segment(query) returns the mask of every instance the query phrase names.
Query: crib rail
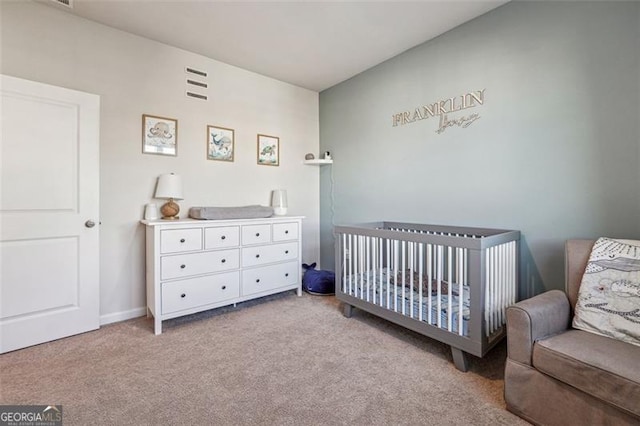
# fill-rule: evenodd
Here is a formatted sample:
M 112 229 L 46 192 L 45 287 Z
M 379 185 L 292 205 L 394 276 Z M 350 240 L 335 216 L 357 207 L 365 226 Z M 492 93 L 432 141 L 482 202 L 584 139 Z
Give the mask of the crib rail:
M 339 226 L 335 228 L 336 240 L 337 297 L 349 300 L 353 298 L 382 309 L 376 312 L 390 312 L 439 329 L 436 335 L 443 331 L 456 336 L 477 341 L 483 349 L 489 340 L 504 332 L 506 308 L 516 302 L 517 287 L 518 231 L 478 228 L 452 227 L 391 222 L 380 222 L 355 226 Z M 485 349 L 469 351 L 482 357 Z

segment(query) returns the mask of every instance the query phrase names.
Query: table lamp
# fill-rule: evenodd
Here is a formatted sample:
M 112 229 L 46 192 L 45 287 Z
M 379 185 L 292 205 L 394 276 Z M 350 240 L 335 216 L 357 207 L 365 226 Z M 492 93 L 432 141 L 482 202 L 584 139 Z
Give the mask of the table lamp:
M 155 193 L 155 198 L 169 200 L 161 208 L 162 219 L 167 220 L 172 220 L 179 219 L 180 206 L 173 200 L 183 200 L 182 181 L 181 177 L 173 173 L 168 174 L 163 174 L 159 176 Z
M 287 199 L 287 195 L 286 190 L 279 189 L 277 190 L 273 190 L 272 197 L 272 206 L 274 210 L 274 215 L 286 215 L 288 206 Z

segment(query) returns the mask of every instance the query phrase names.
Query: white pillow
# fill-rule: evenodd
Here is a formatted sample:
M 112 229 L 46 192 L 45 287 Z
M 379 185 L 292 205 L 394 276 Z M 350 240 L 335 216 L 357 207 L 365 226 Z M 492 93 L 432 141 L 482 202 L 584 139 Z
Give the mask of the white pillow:
M 579 290 L 572 327 L 617 339 L 640 346 L 640 241 L 630 240 L 619 240 L 607 238 L 599 238 L 594 244 Z

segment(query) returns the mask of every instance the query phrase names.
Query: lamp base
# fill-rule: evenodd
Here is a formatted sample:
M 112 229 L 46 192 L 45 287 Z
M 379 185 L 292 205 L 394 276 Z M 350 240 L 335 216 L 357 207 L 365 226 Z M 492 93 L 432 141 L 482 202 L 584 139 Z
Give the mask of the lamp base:
M 175 203 L 173 199 L 169 199 L 169 201 L 162 206 L 160 211 L 162 215 L 162 220 L 178 220 L 179 218 L 180 206 L 176 203 Z
M 287 207 L 274 207 L 274 214 L 279 216 L 288 214 L 287 213 Z

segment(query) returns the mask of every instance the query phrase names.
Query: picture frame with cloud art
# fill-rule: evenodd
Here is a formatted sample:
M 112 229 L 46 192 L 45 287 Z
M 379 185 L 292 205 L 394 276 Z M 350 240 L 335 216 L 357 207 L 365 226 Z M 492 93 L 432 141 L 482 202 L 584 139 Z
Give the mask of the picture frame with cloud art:
M 207 125 L 207 159 L 212 160 L 234 162 L 234 129 L 227 128 L 211 125 Z
M 142 152 L 146 154 L 153 154 L 173 156 L 177 156 L 178 120 L 171 118 L 143 114 L 142 119 L 143 123 L 142 128 Z

